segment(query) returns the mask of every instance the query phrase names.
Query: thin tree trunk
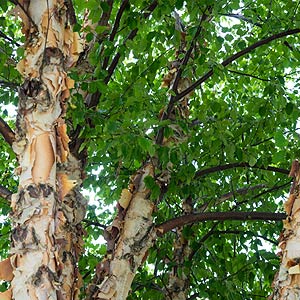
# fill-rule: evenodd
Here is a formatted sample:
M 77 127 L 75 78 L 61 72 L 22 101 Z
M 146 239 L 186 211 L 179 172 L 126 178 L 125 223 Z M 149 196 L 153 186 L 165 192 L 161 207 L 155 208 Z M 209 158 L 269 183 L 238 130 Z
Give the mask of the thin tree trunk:
M 300 299 L 300 222 L 300 166 L 298 160 L 294 161 L 289 175 L 295 178 L 291 188 L 289 197 L 285 204 L 285 210 L 288 216 L 286 220 L 283 222 L 284 228 L 280 236 L 280 241 L 279 245 L 281 250 L 280 254 L 281 260 L 280 268 L 275 277 L 273 284 L 273 294 L 269 299 L 278 300 L 293 300 Z
M 166 289 L 166 300 L 186 300 L 188 295 L 189 288 L 190 282 L 190 272 L 189 268 L 185 266 L 186 262 L 190 255 L 192 250 L 191 249 L 189 240 L 184 236 L 183 227 L 177 228 L 175 233 L 176 235 L 174 240 L 173 249 L 174 256 L 172 262 L 174 265 L 171 272 L 169 274 L 168 283 Z M 193 213 L 193 205 L 192 200 L 190 197 L 183 201 L 182 205 L 182 209 L 185 214 L 189 214 Z M 186 225 L 190 227 L 193 225 Z
M 21 6 L 16 7 L 14 13 L 22 18 L 23 26 L 22 31 L 25 35 L 25 57 L 18 65 L 18 69 L 24 78 L 24 82 L 20 88 L 16 135 L 13 148 L 18 158 L 19 166 L 17 171 L 20 176 L 18 193 L 12 196 L 12 240 L 10 261 L 13 269 L 13 278 L 11 283 L 12 293 L 12 298 L 17 300 L 54 299 L 77 299 L 80 283 L 76 264 L 82 248 L 82 232 L 80 222 L 84 216 L 85 201 L 75 187 L 81 183 L 81 172 L 79 162 L 70 155 L 68 145 L 69 139 L 66 132 L 66 125 L 64 119 L 67 99 L 70 94 L 69 90 L 73 85 L 72 80 L 68 78 L 66 72 L 77 60 L 81 47 L 78 35 L 72 32 L 71 26 L 72 16 L 66 13 L 72 11 L 71 1 L 55 0 L 42 1 L 38 0 L 21 1 Z
M 118 203 L 118 213 L 111 226 L 106 229 L 105 236 L 107 240 L 107 254 L 105 258 L 97 267 L 95 280 L 89 289 L 89 294 L 88 299 L 98 299 L 125 300 L 128 294 L 137 269 L 142 263 L 156 236 L 152 220 L 152 214 L 154 207 L 154 203 L 149 199 L 150 195 L 150 191 L 145 185 L 144 179 L 148 176 L 153 177 L 154 172 L 152 163 L 146 163 L 131 179 L 128 189 L 124 189 Z

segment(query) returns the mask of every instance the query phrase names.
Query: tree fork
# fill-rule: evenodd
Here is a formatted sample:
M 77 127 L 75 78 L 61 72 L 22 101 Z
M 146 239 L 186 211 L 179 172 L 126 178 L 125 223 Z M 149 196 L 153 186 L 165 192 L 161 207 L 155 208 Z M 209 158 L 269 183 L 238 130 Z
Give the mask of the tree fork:
M 22 31 L 26 37 L 25 48 L 25 58 L 19 62 L 17 69 L 25 79 L 20 89 L 15 139 L 13 147 L 18 159 L 19 165 L 17 172 L 20 176 L 18 192 L 11 197 L 12 219 L 12 233 L 11 256 L 5 268 L 10 275 L 2 279 L 11 281 L 12 298 L 16 300 L 63 299 L 77 300 L 80 284 L 77 268 L 77 261 L 82 249 L 82 236 L 83 232 L 80 223 L 84 216 L 85 201 L 78 191 L 77 186 L 81 184 L 81 175 L 79 163 L 70 153 L 68 145 L 69 139 L 66 132 L 66 125 L 64 119 L 66 108 L 66 102 L 70 94 L 69 89 L 73 87 L 73 82 L 67 75 L 67 70 L 75 64 L 82 48 L 78 34 L 73 32 L 71 27 L 72 21 L 67 13 L 68 9 L 64 0 L 52 0 L 44 1 L 33 0 L 22 3 L 17 2 L 13 13 L 22 19 Z M 0 296 L 10 300 L 11 294 L 9 290 Z

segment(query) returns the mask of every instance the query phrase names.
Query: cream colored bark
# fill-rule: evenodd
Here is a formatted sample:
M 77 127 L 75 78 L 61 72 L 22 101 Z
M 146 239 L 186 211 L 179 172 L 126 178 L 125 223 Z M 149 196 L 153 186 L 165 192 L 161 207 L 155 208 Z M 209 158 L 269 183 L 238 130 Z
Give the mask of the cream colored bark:
M 278 300 L 295 300 L 300 299 L 300 168 L 298 160 L 293 162 L 290 176 L 294 177 L 294 181 L 290 191 L 289 197 L 285 204 L 285 210 L 288 216 L 284 223 L 284 228 L 282 233 L 281 233 L 279 246 L 281 250 L 280 254 L 281 258 L 281 263 L 279 271 L 276 275 L 273 284 L 273 294 L 269 299 Z
M 19 164 L 17 171 L 20 177 L 18 193 L 13 195 L 11 204 L 12 210 L 12 240 L 10 262 L 13 274 L 11 283 L 12 299 L 20 300 L 69 299 L 77 299 L 80 283 L 76 263 L 82 247 L 82 230 L 79 224 L 84 215 L 85 200 L 81 197 L 75 186 L 80 184 L 81 173 L 79 165 L 75 158 L 70 155 L 68 145 L 69 140 L 64 119 L 67 98 L 70 94 L 69 89 L 73 87 L 73 81 L 68 78 L 66 71 L 76 63 L 81 47 L 78 35 L 72 32 L 71 26 L 66 13 L 68 9 L 64 0 L 49 0 L 45 1 L 35 0 L 23 0 L 14 10 L 15 15 L 22 19 L 23 26 L 22 31 L 26 38 L 24 59 L 19 63 L 17 68 L 24 78 L 24 82 L 20 88 L 18 114 L 16 127 L 16 138 L 13 148 L 17 156 Z M 10 291 L 5 294 L 10 300 Z
M 118 203 L 118 214 L 113 223 L 106 231 L 106 236 L 108 243 L 108 253 L 106 258 L 98 265 L 95 283 L 90 288 L 90 294 L 89 299 L 98 299 L 125 300 L 130 290 L 133 279 L 138 268 L 147 254 L 148 250 L 151 246 L 155 237 L 155 232 L 152 221 L 152 213 L 155 205 L 149 200 L 150 190 L 145 187 L 144 178 L 147 176 L 153 176 L 153 167 L 150 162 L 141 168 L 132 178 L 128 190 L 123 190 L 121 197 Z

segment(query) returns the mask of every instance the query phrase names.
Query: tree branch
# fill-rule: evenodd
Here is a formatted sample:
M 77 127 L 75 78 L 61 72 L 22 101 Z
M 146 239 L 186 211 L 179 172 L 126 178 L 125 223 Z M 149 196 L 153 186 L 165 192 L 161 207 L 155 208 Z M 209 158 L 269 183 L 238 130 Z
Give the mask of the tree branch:
M 118 63 L 121 56 L 120 52 L 118 52 L 113 59 L 108 69 L 108 74 L 104 80 L 105 84 L 107 84 L 111 78 Z M 157 6 L 158 5 L 158 1 L 156 0 L 154 0 L 143 14 L 144 18 L 145 19 L 146 19 L 150 16 L 153 11 Z M 138 31 L 138 28 L 136 28 L 132 30 L 124 41 L 123 44 L 125 45 L 128 40 L 132 40 L 136 35 Z
M 271 239 L 263 235 L 257 234 L 253 232 L 249 231 L 237 230 L 218 230 L 213 232 L 212 235 L 215 234 L 234 234 L 238 235 L 241 234 L 245 234 L 260 238 L 261 238 L 275 245 L 278 245 L 278 241 L 274 240 Z
M 113 41 L 118 30 L 121 18 L 129 2 L 129 0 L 123 0 L 119 9 L 117 13 L 113 27 L 111 33 L 109 37 L 109 41 Z M 105 70 L 107 68 L 109 60 L 109 56 L 107 56 L 106 58 L 105 56 L 102 67 Z
M 230 13 L 226 14 L 219 14 L 222 16 L 228 17 L 235 18 L 239 20 L 241 20 L 254 25 L 259 27 L 263 27 L 261 26 L 263 25 L 257 22 L 254 22 L 250 19 L 242 15 L 238 14 L 235 14 Z
M 17 89 L 19 86 L 19 85 L 13 82 L 9 82 L 4 80 L 0 80 L 0 85 L 6 87 L 11 88 L 17 90 Z
M 4 138 L 7 143 L 11 146 L 15 139 L 15 134 L 7 123 L 0 117 L 0 132 L 1 134 Z
M 182 216 L 171 219 L 161 224 L 156 227 L 158 236 L 161 236 L 166 233 L 177 227 L 180 227 L 189 224 L 193 223 L 197 223 L 210 220 L 213 221 L 239 220 L 244 221 L 262 220 L 267 221 L 267 220 L 276 221 L 281 221 L 286 218 L 286 214 L 284 213 L 257 212 L 237 212 L 231 211 L 233 212 L 209 212 L 199 213 L 187 215 Z
M 269 37 L 259 41 L 255 43 L 236 53 L 222 62 L 222 66 L 225 67 L 242 56 L 243 56 L 249 53 L 255 49 L 261 46 L 269 43 L 274 40 L 279 39 L 283 37 L 299 33 L 300 32 L 300 28 L 296 28 L 275 34 Z M 212 68 L 210 71 L 209 71 L 198 80 L 182 92 L 172 97 L 171 101 L 174 103 L 178 101 L 185 96 L 191 92 L 212 76 L 214 72 Z
M 18 42 L 14 41 L 15 40 L 7 36 L 4 32 L 0 30 L 0 37 L 1 37 L 6 40 L 10 42 L 11 43 L 12 43 L 19 47 L 20 45 Z
M 289 170 L 284 169 L 270 166 L 265 167 L 261 166 L 253 165 L 255 166 L 250 166 L 250 164 L 246 162 L 239 162 L 235 163 L 231 163 L 224 165 L 217 166 L 209 168 L 202 170 L 197 171 L 195 174 L 194 178 L 196 178 L 207 175 L 214 172 L 223 171 L 228 169 L 239 168 L 239 167 L 246 168 L 251 168 L 258 169 L 280 173 L 288 175 L 289 174 Z
M 227 71 L 231 73 L 237 74 L 239 75 L 246 76 L 257 79 L 262 81 L 269 82 L 272 80 L 268 79 L 261 78 L 257 76 L 250 74 L 241 72 L 234 70 L 228 69 Z
M 177 92 L 178 85 L 182 74 L 182 73 L 188 62 L 191 56 L 192 52 L 195 47 L 196 43 L 196 41 L 202 30 L 202 25 L 204 21 L 208 18 L 208 15 L 204 13 L 203 14 L 201 18 L 200 23 L 194 36 L 190 45 L 189 49 L 187 50 L 182 63 L 177 73 L 173 84 L 172 89 L 176 94 Z M 211 11 L 211 8 L 210 7 L 206 8 L 210 11 Z M 169 116 L 168 114 L 167 119 Z

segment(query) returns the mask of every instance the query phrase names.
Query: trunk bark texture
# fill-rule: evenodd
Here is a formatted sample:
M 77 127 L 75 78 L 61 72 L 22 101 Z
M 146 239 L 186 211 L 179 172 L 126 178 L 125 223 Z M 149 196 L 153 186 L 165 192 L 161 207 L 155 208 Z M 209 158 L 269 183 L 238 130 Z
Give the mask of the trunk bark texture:
M 166 289 L 166 300 L 186 300 L 188 295 L 190 280 L 190 275 L 189 277 L 190 270 L 184 265 L 190 256 L 191 250 L 189 240 L 186 239 L 183 232 L 183 227 L 179 227 L 181 228 L 177 228 L 175 234 L 176 234 L 173 247 L 174 251 L 173 263 L 174 265 L 169 275 L 168 282 Z M 183 200 L 182 208 L 183 212 L 187 215 L 193 213 L 193 204 L 191 198 L 187 198 L 184 202 Z M 190 227 L 193 225 L 187 225 Z
M 82 230 L 80 222 L 84 216 L 84 209 L 86 202 L 77 189 L 81 182 L 81 172 L 80 165 L 76 159 L 70 155 L 68 144 L 69 140 L 64 119 L 67 99 L 70 95 L 69 89 L 73 87 L 73 82 L 67 75 L 66 71 L 75 64 L 81 49 L 81 45 L 78 34 L 73 32 L 71 27 L 72 17 L 66 13 L 72 11 L 71 1 L 55 0 L 42 1 L 38 0 L 24 0 L 15 8 L 14 13 L 22 19 L 23 26 L 22 31 L 26 37 L 24 58 L 18 65 L 18 69 L 24 78 L 24 82 L 19 90 L 19 103 L 16 127 L 16 137 L 13 148 L 18 158 L 19 165 L 17 172 L 20 177 L 18 193 L 12 196 L 12 235 L 10 263 L 12 270 L 11 280 L 12 299 L 20 300 L 69 299 L 77 299 L 80 285 L 77 267 L 77 261 L 82 249 Z
M 107 253 L 106 257 L 97 267 L 94 284 L 90 286 L 89 295 L 89 299 L 98 299 L 125 300 L 130 290 L 131 285 L 137 269 L 142 263 L 147 254 L 148 249 L 152 246 L 152 243 L 156 235 L 153 225 L 152 216 L 154 205 L 149 198 L 150 194 L 150 190 L 146 188 L 144 181 L 145 177 L 149 176 L 153 177 L 154 172 L 152 163 L 147 163 L 132 177 L 128 189 L 123 190 L 117 206 L 118 213 L 111 226 L 106 229 L 105 236 L 107 240 Z
M 160 174 L 154 174 L 154 169 L 158 170 L 160 164 L 157 158 L 153 157 L 136 172 L 131 178 L 128 189 L 123 190 L 117 206 L 117 215 L 111 226 L 106 229 L 107 250 L 107 254 L 104 260 L 97 266 L 96 277 L 92 285 L 90 286 L 88 299 L 94 299 L 125 300 L 129 293 L 133 279 L 138 268 L 145 260 L 149 250 L 157 236 L 152 217 L 153 210 L 157 206 L 149 199 L 151 191 L 146 188 L 144 180 L 147 176 L 156 177 L 156 182 L 160 187 L 161 195 L 166 191 L 170 178 L 170 169 L 160 170 Z M 166 117 L 175 123 L 170 126 L 174 132 L 174 136 L 167 139 L 163 139 L 163 131 L 161 142 L 158 138 L 155 142 L 166 146 L 170 143 L 180 143 L 186 138 L 181 128 L 176 123 L 177 119 L 187 119 L 189 112 L 188 103 L 190 94 L 180 100 L 176 105 L 172 104 L 170 111 L 163 109 L 162 108 L 160 118 Z M 164 78 L 162 83 L 162 87 L 172 88 L 177 75 L 180 62 L 176 60 L 172 62 L 172 66 L 169 72 Z M 179 78 L 177 84 L 176 91 L 179 93 L 189 86 L 190 82 L 189 78 Z M 178 53 L 184 48 L 185 40 L 182 40 L 181 49 Z M 179 281 L 177 277 L 172 283 Z M 186 246 L 180 245 L 181 248 Z
M 286 220 L 283 223 L 284 227 L 280 237 L 280 241 L 279 246 L 281 250 L 279 254 L 281 258 L 281 263 L 279 271 L 275 276 L 273 284 L 273 294 L 269 299 L 278 300 L 295 300 L 300 299 L 300 222 L 300 166 L 298 160 L 294 161 L 289 175 L 295 178 L 291 188 L 289 197 L 285 204 L 285 210 L 288 216 Z

